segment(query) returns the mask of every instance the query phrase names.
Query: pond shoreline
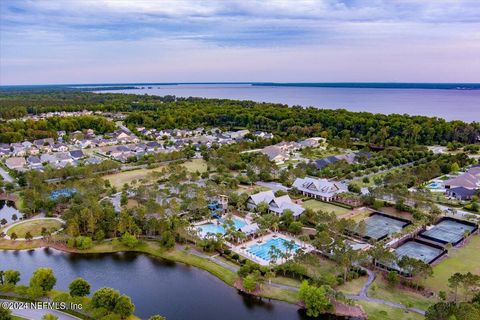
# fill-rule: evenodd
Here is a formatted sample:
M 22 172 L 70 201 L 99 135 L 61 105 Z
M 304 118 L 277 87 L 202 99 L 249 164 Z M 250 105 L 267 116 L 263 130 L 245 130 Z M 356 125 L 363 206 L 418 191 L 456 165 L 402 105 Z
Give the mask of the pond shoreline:
M 238 277 L 235 273 L 211 261 L 188 252 L 187 250 L 181 250 L 177 248 L 166 250 L 160 247 L 154 241 L 143 241 L 137 248 L 131 248 L 121 245 L 113 246 L 110 241 L 97 244 L 92 249 L 80 250 L 70 248 L 62 244 L 54 243 L 43 240 L 24 241 L 20 246 L 17 246 L 18 242 L 4 239 L 0 239 L 0 250 L 7 250 L 11 251 L 24 250 L 29 250 L 41 248 L 51 248 L 65 253 L 82 254 L 106 254 L 126 252 L 131 252 L 145 254 L 157 258 L 172 262 L 180 263 L 201 269 L 211 274 L 234 289 L 234 282 Z M 266 298 L 280 301 L 295 305 L 299 301 L 295 301 L 284 297 L 264 296 L 260 294 L 259 298 Z
M 16 251 L 21 250 L 30 250 L 44 248 L 51 248 L 66 253 L 85 255 L 92 254 L 137 253 L 163 260 L 195 267 L 195 268 L 203 270 L 214 276 L 229 286 L 241 292 L 234 284 L 238 279 L 237 274 L 214 262 L 189 252 L 178 247 L 168 250 L 163 249 L 153 241 L 143 241 L 137 248 L 129 248 L 123 245 L 114 245 L 109 241 L 105 241 L 94 246 L 93 248 L 85 250 L 80 250 L 69 248 L 62 244 L 48 242 L 45 240 L 34 240 L 22 243 L 28 246 L 17 247 L 15 241 L 0 239 L 0 250 Z M 264 292 L 261 291 L 252 297 L 259 299 L 275 300 L 297 306 L 299 309 L 303 309 L 298 297 L 298 292 L 294 292 L 290 290 L 270 287 Z M 336 312 L 332 315 L 342 317 L 356 317 L 360 314 L 356 310 L 349 315 L 345 314 L 345 310 L 339 310 L 339 313 Z M 273 293 L 271 289 L 276 289 Z

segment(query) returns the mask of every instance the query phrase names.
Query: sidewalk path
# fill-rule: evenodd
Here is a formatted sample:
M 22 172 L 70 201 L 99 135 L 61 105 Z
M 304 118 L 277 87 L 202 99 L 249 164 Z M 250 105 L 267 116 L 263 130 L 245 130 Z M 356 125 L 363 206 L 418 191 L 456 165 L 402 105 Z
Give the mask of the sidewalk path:
M 10 236 L 7 233 L 8 230 L 17 225 L 31 221 L 42 220 L 54 220 L 58 221 L 63 224 L 65 224 L 65 221 L 59 218 L 51 217 L 49 218 L 43 217 L 39 218 L 35 218 L 31 219 L 21 220 L 15 223 L 9 225 L 2 230 L 5 234 L 5 239 L 10 240 L 11 240 Z M 30 239 L 32 240 L 36 240 L 45 238 L 42 236 L 37 236 Z M 56 234 L 64 229 L 62 227 L 58 230 L 51 234 L 53 235 Z M 24 238 L 18 238 L 14 240 L 17 241 L 28 241 Z
M 372 298 L 368 296 L 368 290 L 374 281 L 376 277 L 375 273 L 369 269 L 361 267 L 363 269 L 367 272 L 368 276 L 367 280 L 357 295 L 346 295 L 346 297 L 353 300 L 370 302 L 385 305 L 396 308 L 420 314 L 425 316 L 425 311 L 417 308 L 409 308 L 403 304 L 387 300 Z M 234 266 L 225 263 L 216 258 L 217 255 L 213 256 L 210 256 L 203 253 L 194 249 L 190 249 L 188 252 L 195 255 L 209 260 L 225 268 L 234 272 L 238 271 L 239 267 Z M 300 289 L 297 287 L 270 282 L 269 281 L 269 286 L 285 290 L 294 291 L 296 292 Z M 185 250 L 184 246 L 177 244 L 177 249 L 181 250 Z

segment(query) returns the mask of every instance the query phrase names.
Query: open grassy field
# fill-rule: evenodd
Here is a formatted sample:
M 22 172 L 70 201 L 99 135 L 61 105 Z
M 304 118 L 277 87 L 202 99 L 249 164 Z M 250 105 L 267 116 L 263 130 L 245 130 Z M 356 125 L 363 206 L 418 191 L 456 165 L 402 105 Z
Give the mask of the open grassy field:
M 480 274 L 480 236 L 474 235 L 469 238 L 467 245 L 461 248 L 453 248 L 449 250 L 448 257 L 443 261 L 433 267 L 434 272 L 433 277 L 427 279 L 425 282 L 426 287 L 438 291 L 442 290 L 448 292 L 451 290 L 448 286 L 448 278 L 456 272 L 463 273 L 470 272 L 474 274 Z
M 135 208 L 139 206 L 139 204 L 137 200 L 133 199 L 128 199 L 128 201 L 125 207 L 128 209 Z
M 317 148 L 313 148 L 313 149 L 308 148 L 304 149 L 300 152 L 303 157 L 308 159 L 315 160 L 327 157 L 346 153 L 350 152 L 351 151 L 347 149 L 335 148 L 330 148 L 321 147 Z
M 351 294 L 355 295 L 358 294 L 368 278 L 365 276 L 358 278 L 347 282 L 335 288 L 335 290 L 339 291 L 345 294 Z
M 120 188 L 126 183 L 130 183 L 134 180 L 146 180 L 147 182 L 151 182 L 155 180 L 153 173 L 160 172 L 167 166 L 163 165 L 156 168 L 150 169 L 139 169 L 127 171 L 120 172 L 103 176 L 103 179 L 110 181 L 111 185 Z M 201 173 L 207 171 L 207 166 L 206 162 L 202 159 L 193 159 L 182 164 L 188 171 L 193 172 L 199 171 Z
M 42 227 L 50 231 L 55 231 L 61 228 L 61 223 L 56 220 L 50 220 L 44 219 L 38 220 L 26 221 L 18 224 L 14 226 L 7 231 L 7 233 L 10 237 L 14 232 L 20 238 L 24 238 L 26 233 L 29 232 L 34 237 L 41 236 Z
M 421 315 L 416 313 L 410 312 L 404 310 L 383 305 L 380 304 L 361 301 L 356 301 L 357 304 L 360 304 L 368 315 L 368 320 L 384 320 L 388 319 L 403 320 L 420 320 L 425 318 Z
M 311 199 L 304 202 L 303 202 L 302 206 L 307 209 L 318 210 L 320 210 L 326 212 L 332 212 L 336 215 L 343 215 L 348 213 L 352 211 L 352 210 L 341 207 L 333 204 L 320 201 L 312 199 Z
M 408 307 L 412 307 L 420 309 L 427 310 L 430 305 L 437 301 L 433 298 L 428 298 L 420 294 L 413 291 L 409 291 L 398 288 L 393 288 L 388 285 L 384 279 L 378 278 L 374 282 L 374 284 L 370 288 L 368 292 L 368 296 L 375 298 L 383 299 L 400 303 L 405 305 Z
M 326 275 L 337 275 L 342 271 L 338 269 L 336 264 L 332 261 L 322 257 L 316 254 L 309 254 L 303 257 L 298 261 L 301 265 L 305 267 L 307 271 L 307 275 L 313 278 L 318 278 L 322 277 Z

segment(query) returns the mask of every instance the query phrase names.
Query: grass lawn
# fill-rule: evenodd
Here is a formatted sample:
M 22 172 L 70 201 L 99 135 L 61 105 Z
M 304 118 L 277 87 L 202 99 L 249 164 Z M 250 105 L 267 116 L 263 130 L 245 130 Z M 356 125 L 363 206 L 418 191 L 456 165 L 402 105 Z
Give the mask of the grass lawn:
M 111 185 L 117 188 L 121 188 L 125 183 L 130 183 L 134 180 L 146 180 L 149 182 L 156 180 L 152 174 L 155 172 L 160 172 L 166 166 L 161 166 L 153 169 L 139 169 L 127 171 L 120 172 L 103 176 L 103 180 L 109 180 Z
M 110 181 L 111 185 L 121 189 L 125 183 L 129 183 L 135 180 L 146 180 L 147 182 L 151 182 L 156 180 L 153 173 L 160 172 L 167 166 L 163 165 L 156 168 L 150 169 L 139 169 L 127 171 L 120 172 L 103 176 L 103 179 Z M 187 161 L 182 164 L 188 171 L 193 172 L 199 171 L 201 173 L 206 171 L 207 166 L 206 162 L 202 159 L 192 159 L 194 160 Z
M 336 264 L 332 261 L 322 257 L 316 254 L 309 254 L 304 257 L 300 258 L 302 259 L 297 262 L 306 268 L 308 276 L 314 278 L 319 278 L 328 274 L 334 276 L 342 272 L 341 271 Z
M 325 212 L 332 212 L 336 215 L 343 215 L 352 211 L 352 210 L 348 209 L 329 203 L 316 200 L 312 199 L 303 202 L 303 207 L 307 209 L 317 210 L 321 210 Z
M 358 223 L 364 220 L 371 215 L 373 211 L 367 208 L 362 208 L 364 209 L 357 209 L 355 210 L 355 214 L 350 217 L 348 217 Z
M 320 147 L 318 148 L 311 149 L 309 148 L 303 149 L 300 153 L 303 157 L 308 159 L 315 160 L 327 157 L 341 154 L 350 152 L 346 149 L 334 148 L 324 148 Z
M 201 159 L 193 159 L 191 160 L 186 162 L 182 164 L 189 172 L 198 172 L 202 173 L 207 171 L 207 164 L 205 160 Z
M 368 315 L 368 320 L 384 320 L 388 319 L 403 320 L 420 320 L 425 318 L 421 315 L 416 313 L 410 312 L 404 310 L 383 305 L 379 304 L 362 301 L 355 301 L 355 303 L 361 305 L 365 311 Z
M 434 272 L 433 277 L 427 279 L 425 282 L 426 287 L 438 291 L 442 290 L 448 292 L 451 290 L 448 286 L 448 278 L 456 272 L 463 273 L 470 272 L 474 274 L 480 274 L 480 236 L 474 235 L 469 238 L 467 245 L 461 248 L 453 248 L 449 250 L 448 257 L 432 268 Z
M 128 199 L 128 201 L 126 205 L 126 208 L 129 209 L 138 207 L 139 205 L 138 201 L 134 199 Z
M 301 281 L 299 280 L 281 276 L 277 276 L 277 277 L 271 279 L 271 282 L 274 283 L 291 286 L 294 287 L 299 287 L 301 283 Z
M 368 294 L 370 297 L 382 299 L 397 302 L 405 305 L 408 307 L 413 308 L 411 307 L 427 310 L 430 305 L 437 301 L 433 298 L 428 298 L 418 293 L 411 291 L 403 290 L 399 288 L 392 288 L 387 284 L 385 280 L 378 278 L 374 282 L 374 284 L 369 288 Z
M 2 239 L 0 239 L 0 249 L 3 250 L 25 250 L 32 249 L 40 247 L 41 247 L 46 244 L 43 240 L 21 241 L 17 241 Z
M 297 303 L 299 300 L 298 292 L 276 288 L 265 286 L 262 287 L 261 295 L 262 297 L 269 298 L 277 300 L 285 301 L 293 304 Z
M 7 231 L 7 233 L 10 237 L 14 232 L 20 238 L 24 238 L 26 233 L 30 232 L 33 237 L 40 236 L 43 227 L 50 231 L 55 231 L 61 228 L 62 224 L 58 220 L 43 219 L 39 220 L 26 221 L 18 224 L 14 226 Z
M 351 294 L 355 295 L 358 294 L 365 283 L 367 281 L 368 277 L 364 276 L 347 282 L 341 285 L 336 287 L 335 290 L 340 291 L 345 294 Z

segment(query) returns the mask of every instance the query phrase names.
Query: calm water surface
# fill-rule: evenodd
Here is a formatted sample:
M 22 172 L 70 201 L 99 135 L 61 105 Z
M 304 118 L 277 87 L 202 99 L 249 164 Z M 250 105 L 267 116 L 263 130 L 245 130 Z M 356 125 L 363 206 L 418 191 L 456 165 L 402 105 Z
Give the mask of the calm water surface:
M 53 269 L 57 278 L 57 289 L 68 291 L 68 285 L 75 277 L 83 277 L 91 283 L 93 291 L 104 286 L 114 287 L 121 292 L 131 296 L 136 306 L 136 314 L 143 319 L 157 313 L 165 316 L 169 319 L 207 319 L 211 320 L 220 319 L 236 320 L 253 319 L 267 319 L 271 320 L 294 319 L 304 319 L 296 306 L 285 303 L 254 300 L 241 295 L 234 289 L 226 285 L 217 278 L 202 270 L 180 264 L 171 263 L 144 255 L 129 253 L 88 255 L 69 254 L 51 249 L 36 249 L 27 251 L 0 251 L 0 269 L 15 269 L 21 272 L 21 283 L 27 284 L 32 273 L 39 267 L 48 267 Z
M 402 114 L 436 116 L 449 120 L 480 121 L 480 90 L 447 90 L 425 89 L 392 89 L 370 88 L 341 88 L 307 87 L 257 86 L 246 84 L 181 84 L 179 85 L 152 85 L 150 90 L 146 84 L 143 89 L 112 90 L 104 92 L 158 95 L 174 95 L 180 97 L 196 97 L 217 98 L 281 103 L 290 105 L 313 106 L 319 108 L 337 109 L 342 108 L 353 111 L 364 111 L 387 114 L 395 113 Z

